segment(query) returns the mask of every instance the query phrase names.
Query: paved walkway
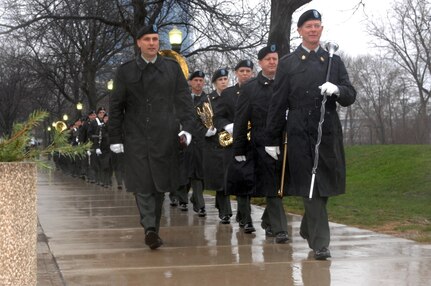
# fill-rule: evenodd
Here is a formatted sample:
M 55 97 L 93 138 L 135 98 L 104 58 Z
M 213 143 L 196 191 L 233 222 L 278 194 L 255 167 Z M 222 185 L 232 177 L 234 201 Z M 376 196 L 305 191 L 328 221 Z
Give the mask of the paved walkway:
M 331 223 L 332 240 L 330 248 L 333 258 L 326 261 L 317 261 L 307 257 L 311 254 L 305 241 L 298 236 L 300 216 L 289 216 L 289 233 L 292 240 L 287 244 L 275 244 L 272 238 L 266 238 L 264 232 L 260 227 L 260 219 L 263 208 L 252 206 L 254 224 L 257 230 L 254 234 L 244 234 L 237 224 L 219 225 L 213 197 L 206 197 L 208 217 L 200 218 L 191 210 L 184 212 L 170 206 L 166 198 L 160 234 L 165 243 L 160 249 L 151 252 L 144 242 L 144 232 L 139 223 L 137 211 L 133 197 L 126 192 L 98 187 L 56 172 L 39 171 L 38 184 L 38 215 L 39 219 L 38 252 L 38 286 L 108 285 L 129 286 L 147 285 L 151 286 L 180 285 L 214 285 L 220 286 L 231 285 L 264 286 L 317 285 L 321 286 L 338 285 L 431 285 L 431 245 L 422 245 L 411 241 L 339 224 Z M 236 212 L 236 204 L 232 201 L 232 207 Z

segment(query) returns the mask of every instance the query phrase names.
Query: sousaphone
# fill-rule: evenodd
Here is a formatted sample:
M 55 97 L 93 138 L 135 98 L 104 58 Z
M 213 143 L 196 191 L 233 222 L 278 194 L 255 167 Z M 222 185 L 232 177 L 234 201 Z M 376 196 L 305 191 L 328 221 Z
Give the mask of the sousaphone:
M 163 56 L 171 58 L 176 60 L 179 64 L 186 79 L 188 79 L 189 73 L 188 66 L 186 61 L 185 58 L 178 53 L 172 50 L 162 50 L 158 52 Z

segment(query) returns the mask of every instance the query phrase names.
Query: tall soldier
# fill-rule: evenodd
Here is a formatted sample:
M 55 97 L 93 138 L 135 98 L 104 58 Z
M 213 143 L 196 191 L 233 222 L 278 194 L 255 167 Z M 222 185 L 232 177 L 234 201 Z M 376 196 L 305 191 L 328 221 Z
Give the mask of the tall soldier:
M 207 189 L 216 190 L 216 207 L 219 213 L 220 223 L 225 224 L 229 224 L 232 213 L 229 195 L 225 193 L 224 182 L 224 168 L 223 164 L 224 152 L 218 141 L 217 130 L 215 127 L 206 129 L 205 138 L 205 143 L 203 151 L 204 182 Z M 228 86 L 228 71 L 224 67 L 215 71 L 212 77 L 212 82 L 215 90 L 206 96 L 204 101 L 201 102 L 200 108 L 202 108 L 204 104 L 210 104 L 213 114 L 219 108 L 221 92 Z
M 241 60 L 235 67 L 235 73 L 237 80 L 236 84 L 224 90 L 221 95 L 221 99 L 217 109 L 215 107 L 215 125 L 219 131 L 227 131 L 232 137 L 234 127 L 235 111 L 237 102 L 240 95 L 240 89 L 245 82 L 253 76 L 253 63 L 249 60 Z M 242 188 L 236 187 L 227 189 L 227 194 L 236 195 L 238 207 L 236 219 L 240 226 L 244 228 L 244 233 L 251 233 L 255 231 L 251 217 L 250 195 L 253 191 L 253 188 L 249 187 Z M 229 178 L 228 169 L 234 159 L 233 150 L 231 145 L 224 147 L 224 159 L 225 181 Z
M 127 191 L 134 193 L 138 209 L 140 213 L 140 221 L 145 230 L 145 243 L 153 250 L 164 244 L 159 235 L 160 223 L 164 193 L 178 188 L 179 176 L 179 147 L 184 148 L 191 142 L 191 132 L 195 127 L 193 104 L 188 91 L 188 85 L 180 66 L 175 60 L 159 55 L 159 37 L 156 25 L 142 27 L 137 33 L 136 40 L 141 53 L 133 60 L 125 63 L 118 68 L 114 82 L 114 89 L 110 99 L 110 119 L 109 130 L 111 150 L 116 153 L 124 152 L 125 160 L 125 181 Z M 183 131 L 179 132 L 181 123 Z
M 271 99 L 273 83 L 278 62 L 278 54 L 276 45 L 269 45 L 259 50 L 258 55 L 259 65 L 262 69 L 255 78 L 248 81 L 241 89 L 241 95 L 238 100 L 235 117 L 234 126 L 234 141 L 233 146 L 235 158 L 238 164 L 244 164 L 243 169 L 247 167 L 247 163 L 251 165 L 255 180 L 255 188 L 253 196 L 266 196 L 266 207 L 262 217 L 262 226 L 265 230 L 266 236 L 275 236 L 276 243 L 283 243 L 288 240 L 287 231 L 287 221 L 285 212 L 283 207 L 282 198 L 277 195 L 278 185 L 279 180 L 276 175 L 280 164 L 276 163 L 265 151 L 265 130 L 268 106 Z M 248 132 L 250 132 L 250 142 L 248 139 Z M 248 126 L 250 122 L 251 130 Z
M 305 210 L 300 229 L 300 235 L 308 241 L 309 246 L 314 252 L 315 259 L 323 260 L 331 256 L 328 248 L 330 241 L 330 233 L 326 206 L 328 197 L 345 193 L 345 162 L 342 129 L 337 110 L 337 103 L 342 106 L 348 106 L 355 102 L 356 92 L 351 84 L 344 64 L 338 55 L 333 56 L 329 80 L 326 80 L 329 58 L 329 53 L 320 47 L 320 39 L 323 28 L 321 21 L 321 14 L 315 10 L 308 10 L 301 15 L 297 24 L 298 32 L 302 38 L 302 44 L 292 53 L 281 59 L 276 74 L 274 85 L 274 91 L 268 112 L 266 132 L 267 138 L 265 151 L 277 160 L 283 130 L 287 128 L 288 144 L 288 164 L 285 172 L 288 177 L 287 193 L 291 195 L 302 196 Z M 312 171 L 319 128 L 322 101 L 324 93 L 328 97 L 325 106 L 324 121 L 320 131 L 322 135 L 320 145 L 318 157 L 318 168 L 311 200 L 308 198 L 311 184 Z M 286 124 L 286 110 L 288 110 L 287 126 Z
M 203 193 L 204 184 L 203 161 L 203 148 L 205 143 L 203 133 L 202 136 L 196 134 L 192 139 L 191 144 L 185 149 L 184 156 L 184 175 L 186 178 L 186 184 L 177 192 L 179 199 L 180 209 L 187 209 L 188 195 L 189 188 L 192 187 L 192 195 L 190 199 L 193 205 L 193 210 L 201 217 L 205 217 L 206 215 L 205 203 Z M 205 74 L 201 71 L 197 70 L 190 74 L 188 81 L 191 91 L 191 96 L 193 100 L 195 110 L 200 106 L 206 95 L 203 89 L 205 82 Z M 198 124 L 202 124 L 198 116 L 197 111 L 195 111 L 196 117 Z

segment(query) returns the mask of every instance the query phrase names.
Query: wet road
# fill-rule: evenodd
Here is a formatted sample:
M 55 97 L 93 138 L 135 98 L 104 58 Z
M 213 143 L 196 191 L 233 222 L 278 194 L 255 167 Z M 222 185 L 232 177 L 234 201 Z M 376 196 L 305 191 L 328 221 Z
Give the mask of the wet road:
M 165 245 L 153 252 L 144 244 L 144 232 L 139 223 L 139 218 L 133 196 L 126 192 L 98 187 L 56 172 L 43 171 L 38 174 L 38 215 L 40 224 L 38 238 L 38 286 L 87 285 L 154 285 L 158 286 L 173 285 L 218 285 L 276 286 L 305 285 L 431 285 L 431 245 L 420 244 L 407 240 L 337 224 L 331 223 L 331 259 L 326 261 L 315 261 L 306 242 L 299 235 L 300 216 L 289 216 L 289 235 L 291 239 L 288 244 L 275 244 L 273 238 L 266 238 L 264 231 L 259 225 L 263 208 L 252 206 L 254 224 L 257 230 L 254 234 L 245 234 L 236 222 L 226 225 L 219 224 L 213 196 L 206 196 L 207 217 L 199 218 L 191 208 L 186 212 L 170 206 L 166 195 L 160 233 Z M 236 205 L 233 200 L 232 207 L 236 213 Z

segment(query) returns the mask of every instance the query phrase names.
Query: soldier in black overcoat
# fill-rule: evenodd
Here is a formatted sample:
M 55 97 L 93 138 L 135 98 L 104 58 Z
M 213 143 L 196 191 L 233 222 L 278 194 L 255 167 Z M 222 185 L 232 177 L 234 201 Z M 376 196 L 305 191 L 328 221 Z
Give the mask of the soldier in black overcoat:
M 250 196 L 253 192 L 253 187 L 251 184 L 247 184 L 241 179 L 238 183 L 230 184 L 231 180 L 237 180 L 239 172 L 234 168 L 241 168 L 240 163 L 234 159 L 232 145 L 224 147 L 224 163 L 226 192 L 231 195 L 236 195 L 238 208 L 237 210 L 236 221 L 239 222 L 240 227 L 244 228 L 244 233 L 251 233 L 255 231 L 251 217 L 251 213 Z M 215 125 L 219 131 L 227 131 L 232 137 L 233 135 L 235 112 L 237 102 L 240 96 L 240 89 L 245 82 L 253 76 L 253 63 L 249 60 L 240 60 L 235 67 L 235 75 L 237 79 L 237 83 L 222 92 L 220 102 L 218 108 L 215 109 Z
M 268 107 L 272 96 L 272 88 L 278 61 L 278 54 L 276 45 L 272 44 L 265 47 L 259 50 L 258 55 L 259 65 L 262 69 L 257 76 L 245 83 L 241 89 L 241 93 L 237 104 L 234 125 L 234 141 L 233 145 L 235 158 L 243 158 L 244 164 L 249 163 L 253 169 L 255 188 L 252 196 L 262 196 L 266 197 L 266 206 L 262 218 L 262 226 L 265 230 L 266 236 L 275 236 L 276 243 L 285 243 L 288 239 L 287 220 L 283 205 L 282 198 L 278 194 L 280 180 L 278 176 L 281 164 L 270 157 L 265 151 L 265 131 Z M 247 138 L 250 131 L 250 140 Z M 248 126 L 250 122 L 251 130 Z
M 217 134 L 217 128 L 206 128 L 204 148 L 203 149 L 203 164 L 205 189 L 216 190 L 216 208 L 218 209 L 220 221 L 223 224 L 229 224 L 232 213 L 230 199 L 229 195 L 225 192 L 224 183 L 224 167 L 223 163 L 224 157 L 224 151 L 219 142 Z M 212 82 L 214 86 L 215 90 L 205 97 L 205 100 L 201 101 L 200 109 L 205 102 L 211 105 L 213 116 L 219 107 L 221 95 L 222 91 L 228 86 L 228 71 L 224 67 L 215 71 L 212 77 Z
M 106 107 L 99 107 L 97 110 L 97 115 L 95 120 L 91 121 L 89 127 L 88 131 L 88 135 L 89 139 L 92 143 L 90 159 L 90 170 L 94 173 L 94 177 L 95 183 L 104 187 L 104 183 L 102 181 L 102 169 L 103 167 L 101 146 L 102 142 L 102 129 L 104 125 L 103 117 L 105 116 L 106 112 Z
M 330 257 L 329 245 L 330 235 L 326 206 L 328 197 L 345 193 L 345 162 L 342 129 L 337 110 L 337 104 L 345 107 L 351 105 L 356 100 L 356 92 L 350 81 L 344 64 L 338 55 L 334 54 L 328 82 L 326 78 L 329 60 L 329 53 L 320 46 L 320 39 L 323 28 L 321 21 L 321 14 L 315 10 L 308 10 L 301 15 L 297 24 L 302 43 L 295 51 L 280 60 L 276 74 L 274 85 L 274 91 L 268 113 L 266 133 L 267 137 L 265 150 L 274 158 L 278 158 L 279 148 L 282 138 L 282 131 L 287 128 L 288 144 L 288 162 L 286 170 L 287 180 L 287 193 L 291 195 L 302 196 L 305 210 L 300 229 L 300 235 L 307 240 L 310 247 L 314 252 L 315 258 L 319 260 Z M 323 94 L 327 95 L 327 99 L 318 158 L 318 167 L 311 199 L 308 198 L 310 189 L 318 132 Z M 287 126 L 286 125 L 286 110 L 288 110 Z
M 145 243 L 152 249 L 158 248 L 164 243 L 159 235 L 160 223 L 164 193 L 179 188 L 179 150 L 189 144 L 191 140 L 191 134 L 195 126 L 193 103 L 189 94 L 187 82 L 179 64 L 173 59 L 158 55 L 159 45 L 159 37 L 156 25 L 145 26 L 138 31 L 136 37 L 138 46 L 141 52 L 134 60 L 125 63 L 118 68 L 114 81 L 114 88 L 110 98 L 110 122 L 109 126 L 110 148 L 114 153 L 120 153 L 124 151 L 125 169 L 125 182 L 127 191 L 134 193 L 138 209 L 141 217 L 140 221 L 145 230 Z M 180 133 L 180 123 L 183 129 Z
M 184 169 L 185 183 L 177 193 L 179 198 L 180 210 L 187 209 L 188 197 L 188 193 L 191 186 L 192 190 L 192 195 L 190 199 L 193 205 L 193 210 L 201 217 L 206 217 L 206 212 L 205 203 L 203 194 L 204 186 L 203 157 L 203 149 L 205 142 L 205 135 L 203 131 L 207 132 L 207 129 L 204 125 L 196 109 L 200 107 L 205 99 L 206 95 L 203 89 L 205 82 L 205 73 L 199 70 L 196 70 L 190 74 L 188 81 L 190 88 L 190 95 L 193 100 L 196 121 L 198 129 L 195 133 L 190 144 L 184 151 Z

